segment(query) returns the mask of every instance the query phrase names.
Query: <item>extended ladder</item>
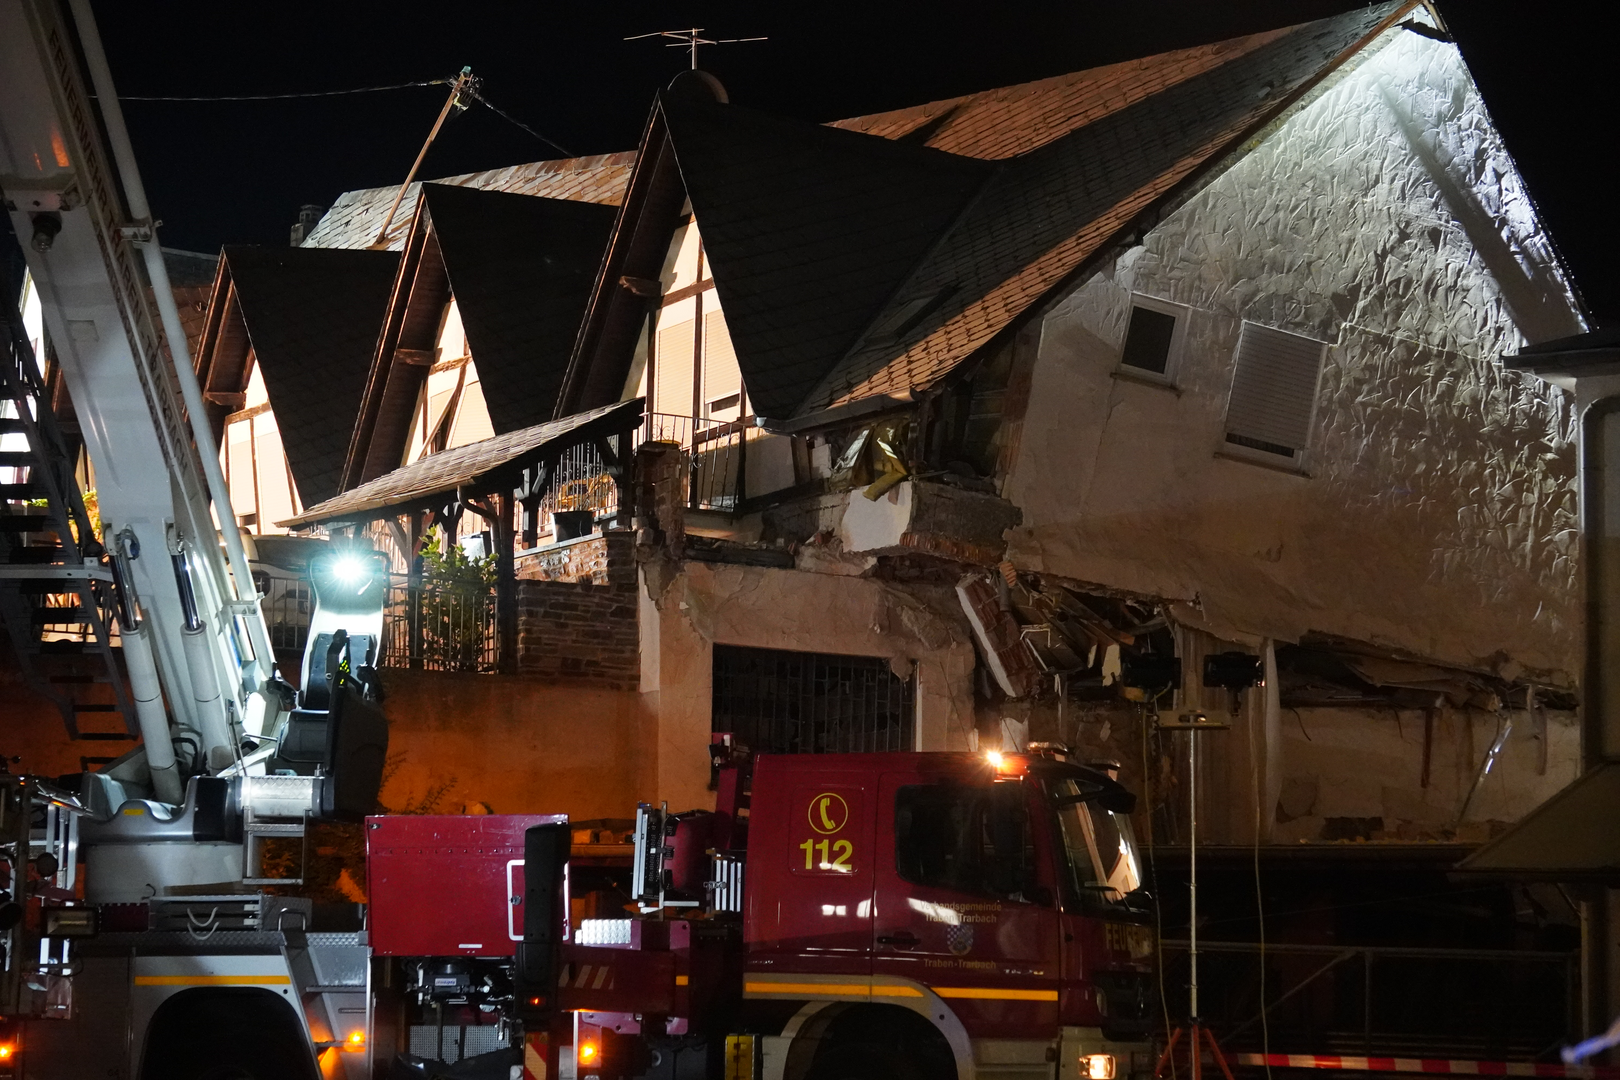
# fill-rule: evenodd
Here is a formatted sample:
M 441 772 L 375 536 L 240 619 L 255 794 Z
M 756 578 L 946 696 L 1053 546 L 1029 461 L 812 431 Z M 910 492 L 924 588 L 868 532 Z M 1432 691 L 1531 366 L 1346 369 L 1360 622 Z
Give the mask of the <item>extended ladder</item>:
M 115 655 L 112 631 L 115 603 L 111 576 L 75 477 L 76 460 L 51 408 L 38 365 L 8 284 L 0 279 L 5 295 L 0 304 L 0 513 L 0 620 L 6 625 L 24 682 L 56 706 L 73 740 L 132 741 L 138 730 L 133 703 Z

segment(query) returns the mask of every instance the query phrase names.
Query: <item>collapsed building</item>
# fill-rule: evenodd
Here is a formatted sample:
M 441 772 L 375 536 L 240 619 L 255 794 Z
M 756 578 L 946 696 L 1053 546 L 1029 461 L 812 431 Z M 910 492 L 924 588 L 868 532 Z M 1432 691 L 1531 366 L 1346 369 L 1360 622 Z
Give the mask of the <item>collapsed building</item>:
M 1177 753 L 1142 740 L 1147 712 L 1233 712 L 1237 727 L 1210 755 L 1205 818 L 1226 842 L 1270 841 L 1479 840 L 1559 788 L 1575 770 L 1576 549 L 1572 407 L 1560 392 L 1501 368 L 1502 353 L 1583 327 L 1579 305 L 1456 49 L 1422 7 L 1377 7 L 1320 22 L 828 126 L 785 120 L 733 104 L 707 75 L 684 76 L 658 99 L 635 155 L 518 168 L 413 190 L 389 243 L 404 251 L 369 362 L 335 500 L 310 506 L 290 524 L 376 528 L 411 551 L 482 494 L 434 482 L 434 453 L 640 399 L 644 418 L 601 456 L 589 441 L 553 452 L 547 492 L 517 499 L 501 520 L 468 515 L 489 546 L 512 549 L 513 610 L 549 659 L 510 649 L 509 668 L 639 697 L 619 714 L 658 731 L 649 787 L 677 804 L 705 799 L 707 738 L 732 727 L 759 749 L 937 748 L 1054 739 L 1158 774 L 1166 835 L 1175 836 Z M 369 245 L 392 191 L 346 195 L 296 253 Z M 1265 685 L 1237 696 L 1203 686 L 1203 657 L 1232 650 L 1260 656 Z M 607 629 L 628 600 L 605 600 L 597 635 L 568 623 L 591 588 L 610 594 L 635 581 L 634 639 Z M 1177 656 L 1179 692 L 1130 686 L 1133 662 Z M 413 507 L 375 495 L 393 461 L 414 470 Z M 563 235 L 548 221 L 615 203 L 612 222 Z M 583 538 L 545 532 L 574 506 L 592 511 Z M 454 243 L 476 212 L 497 223 L 481 243 Z M 511 384 L 472 400 L 471 368 Z M 539 274 L 539 266 L 589 267 L 595 280 Z
M 1577 771 L 1580 634 L 1573 402 L 1562 391 L 1501 366 L 1502 354 L 1585 329 L 1581 306 L 1454 44 L 1424 5 L 1387 3 L 1291 28 L 821 126 L 733 104 L 712 77 L 688 72 L 659 95 L 634 153 L 514 167 L 412 186 L 384 231 L 395 188 L 345 194 L 294 249 L 225 249 L 197 358 L 241 525 L 258 535 L 277 647 L 298 648 L 297 544 L 274 534 L 365 535 L 395 561 L 385 655 L 396 753 L 383 801 L 408 809 L 569 809 L 578 819 L 620 820 L 640 798 L 703 806 L 711 799 L 706 745 L 718 734 L 773 752 L 995 748 L 1053 741 L 1120 764 L 1146 796 L 1143 824 L 1173 846 L 1185 817 L 1185 746 L 1154 721 L 1199 711 L 1232 727 L 1201 746 L 1203 836 L 1221 845 L 1451 848 L 1485 839 L 1562 787 Z M 1253 687 L 1205 686 L 1207 658 L 1253 656 Z

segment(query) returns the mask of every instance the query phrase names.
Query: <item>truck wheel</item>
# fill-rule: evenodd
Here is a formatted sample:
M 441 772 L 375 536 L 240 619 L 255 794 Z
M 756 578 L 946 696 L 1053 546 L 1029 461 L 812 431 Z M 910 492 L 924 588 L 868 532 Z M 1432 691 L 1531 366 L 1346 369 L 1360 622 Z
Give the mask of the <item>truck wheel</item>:
M 159 1007 L 149 1026 L 140 1075 L 141 1080 L 320 1080 L 315 1058 L 295 1011 L 281 996 L 253 986 L 182 990 Z
M 832 1049 L 821 1055 L 811 1070 L 809 1080 L 925 1080 L 912 1063 L 892 1048 L 856 1044 Z

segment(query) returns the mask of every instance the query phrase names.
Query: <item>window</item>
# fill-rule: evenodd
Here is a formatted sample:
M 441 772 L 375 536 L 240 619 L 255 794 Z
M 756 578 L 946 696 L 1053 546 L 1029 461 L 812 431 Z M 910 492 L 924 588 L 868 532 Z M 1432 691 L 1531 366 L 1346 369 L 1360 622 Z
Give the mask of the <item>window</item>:
M 704 314 L 702 389 L 705 417 L 727 421 L 740 418 L 742 381 L 740 370 L 723 313 L 717 309 Z
M 688 319 L 658 330 L 655 354 L 655 381 L 652 411 L 684 416 L 691 415 L 693 400 L 695 333 L 695 320 Z
M 1280 459 L 1302 465 L 1312 426 L 1319 377 L 1327 346 L 1325 342 L 1248 322 L 1242 325 L 1228 407 L 1225 438 L 1226 444 L 1271 460 Z
M 1035 861 L 1023 782 L 1005 781 L 989 785 L 913 785 L 900 788 L 896 795 L 895 824 L 897 874 L 906 881 L 923 886 L 1020 901 L 1031 899 L 1035 894 Z
M 1186 328 L 1188 308 L 1152 297 L 1133 294 L 1125 338 L 1116 375 L 1169 385 L 1175 376 Z
M 1073 780 L 1062 780 L 1055 785 L 1053 792 L 1072 885 L 1082 895 L 1090 894 L 1095 898 L 1112 903 L 1121 902 L 1142 885 L 1142 875 L 1128 815 L 1114 813 L 1088 799 Z
M 896 677 L 887 658 L 805 653 L 734 646 L 716 645 L 713 650 L 713 732 L 733 732 L 738 742 L 760 752 L 795 753 L 899 751 L 913 749 L 915 694 L 914 680 Z

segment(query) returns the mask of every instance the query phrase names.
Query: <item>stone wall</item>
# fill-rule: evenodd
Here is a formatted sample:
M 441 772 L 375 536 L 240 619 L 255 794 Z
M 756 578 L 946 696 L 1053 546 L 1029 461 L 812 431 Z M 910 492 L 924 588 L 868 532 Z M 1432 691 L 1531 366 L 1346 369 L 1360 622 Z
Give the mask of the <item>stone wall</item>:
M 640 663 L 633 533 L 612 532 L 567 543 L 525 559 L 518 569 L 518 673 L 554 681 L 587 683 L 615 690 L 637 690 L 639 683 Z

